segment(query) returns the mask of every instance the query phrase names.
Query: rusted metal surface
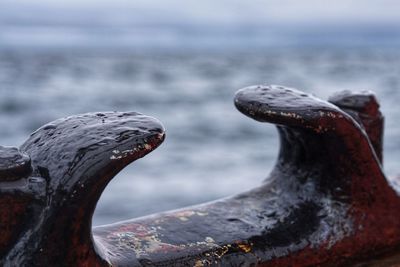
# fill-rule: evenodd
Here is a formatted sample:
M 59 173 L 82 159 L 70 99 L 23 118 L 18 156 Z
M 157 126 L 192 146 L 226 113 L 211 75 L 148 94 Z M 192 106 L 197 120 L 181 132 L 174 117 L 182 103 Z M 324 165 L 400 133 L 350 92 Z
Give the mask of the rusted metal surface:
M 124 113 L 110 112 L 106 113 L 85 114 L 58 120 L 46 125 L 34 132 L 18 151 L 12 148 L 2 148 L 15 158 L 23 158 L 23 163 L 31 165 L 31 172 L 22 172 L 18 180 L 9 178 L 10 167 L 6 164 L 1 164 L 2 172 L 0 185 L 1 225 L 0 245 L 3 266 L 107 266 L 107 261 L 97 251 L 91 232 L 91 220 L 97 202 L 106 185 L 123 167 L 153 150 L 161 143 L 164 137 L 163 127 L 157 120 L 137 113 Z M 24 156 L 29 155 L 31 162 Z
M 38 129 L 19 149 L 0 147 L 0 220 L 1 224 L 0 249 L 1 263 L 6 266 L 271 266 L 337 266 L 375 263 L 371 261 L 383 255 L 387 263 L 396 264 L 398 257 L 396 253 L 400 245 L 400 198 L 383 173 L 381 164 L 383 121 L 375 96 L 369 92 L 354 93 L 346 92 L 334 96 L 327 102 L 291 88 L 262 85 L 242 89 L 235 95 L 235 105 L 244 114 L 258 121 L 276 124 L 280 135 L 281 149 L 275 166 L 268 178 L 257 188 L 231 197 L 179 210 L 162 213 L 109 225 L 91 228 L 91 220 L 97 201 L 108 182 L 126 165 L 155 149 L 164 139 L 164 129 L 157 120 L 137 113 L 102 113 L 81 115 L 55 121 Z

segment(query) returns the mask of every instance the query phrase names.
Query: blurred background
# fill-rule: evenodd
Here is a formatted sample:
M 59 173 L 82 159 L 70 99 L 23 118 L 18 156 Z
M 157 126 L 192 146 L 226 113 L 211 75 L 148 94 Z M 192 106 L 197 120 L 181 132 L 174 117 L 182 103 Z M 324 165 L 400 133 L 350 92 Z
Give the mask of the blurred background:
M 385 148 L 385 171 L 392 176 L 400 173 L 400 127 L 398 123 L 400 96 L 400 3 L 395 0 L 338 0 L 329 2 L 317 0 L 255 0 L 249 1 L 227 0 L 137 0 L 133 1 L 113 0 L 77 0 L 61 1 L 39 0 L 0 0 L 0 145 L 20 145 L 32 131 L 51 120 L 78 113 L 114 110 L 134 110 L 156 117 L 162 121 L 167 130 L 167 137 L 163 145 L 154 152 L 132 164 L 117 176 L 106 189 L 98 205 L 94 218 L 94 225 L 103 224 L 216 199 L 254 187 L 264 179 L 273 165 L 278 151 L 278 136 L 273 126 L 252 121 L 235 110 L 232 99 L 236 90 L 246 86 L 263 83 L 284 85 L 297 88 L 324 98 L 339 90 L 374 90 L 379 97 L 386 117 Z

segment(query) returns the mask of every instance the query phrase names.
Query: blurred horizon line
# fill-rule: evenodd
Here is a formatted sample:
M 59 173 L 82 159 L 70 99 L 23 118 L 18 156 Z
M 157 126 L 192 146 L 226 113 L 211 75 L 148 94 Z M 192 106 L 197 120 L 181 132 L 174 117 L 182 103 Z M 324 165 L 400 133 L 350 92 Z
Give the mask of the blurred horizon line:
M 310 46 L 390 46 L 396 47 L 400 45 L 400 28 L 393 25 L 373 25 L 369 26 L 349 25 L 345 27 L 327 26 L 322 25 L 310 27 L 298 25 L 281 25 L 263 26 L 243 25 L 239 27 L 229 26 L 224 26 L 172 25 L 127 27 L 93 27 L 31 25 L 27 26 L 7 25 L 0 25 L 0 49 L 23 48 L 39 49 L 44 48 L 73 48 L 77 49 L 92 48 L 98 48 L 169 49 L 253 49 L 278 46 L 283 47 Z

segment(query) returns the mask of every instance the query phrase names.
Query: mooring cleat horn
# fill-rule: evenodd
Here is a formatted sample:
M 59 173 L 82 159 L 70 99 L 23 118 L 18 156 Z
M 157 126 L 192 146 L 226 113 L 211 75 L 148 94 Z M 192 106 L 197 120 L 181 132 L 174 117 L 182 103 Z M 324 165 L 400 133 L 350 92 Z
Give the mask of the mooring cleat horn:
M 383 117 L 379 109 L 379 103 L 374 93 L 370 91 L 352 92 L 347 90 L 335 94 L 329 98 L 329 102 L 323 101 L 311 95 L 293 88 L 275 85 L 258 85 L 244 88 L 237 92 L 234 100 L 237 108 L 244 114 L 256 120 L 263 122 L 268 122 L 311 129 L 317 132 L 336 132 L 338 135 L 344 124 L 360 132 L 360 128 L 364 129 L 369 139 L 380 162 L 382 162 Z M 353 125 L 349 117 L 355 120 L 357 124 Z M 347 134 L 348 128 L 343 131 Z
M 26 142 L 21 146 L 21 150 L 31 155 L 34 175 L 48 178 L 52 186 L 62 186 L 69 190 L 79 182 L 80 186 L 87 183 L 98 184 L 104 173 L 108 176 L 115 174 L 128 164 L 152 151 L 164 140 L 164 128 L 158 120 L 135 112 L 104 112 L 100 113 L 90 113 L 73 116 L 57 120 L 45 125 L 34 132 Z
M 28 223 L 23 224 L 32 226 L 21 236 L 19 241 L 3 260 L 3 263 L 19 266 L 71 266 L 84 265 L 87 260 L 95 258 L 100 262 L 104 262 L 95 252 L 96 248 L 91 235 L 91 222 L 95 207 L 100 196 L 106 186 L 113 177 L 128 164 L 152 151 L 160 145 L 164 139 L 164 128 L 158 120 L 135 112 L 105 112 L 77 115 L 57 120 L 43 126 L 33 133 L 30 137 L 20 148 L 22 155 L 29 155 L 32 160 L 32 173 L 23 188 L 30 188 L 39 182 L 44 183 L 44 199 L 31 203 L 29 210 L 35 210 Z M 17 202 L 21 188 L 17 185 L 15 189 L 15 196 Z
M 393 196 L 393 191 L 388 185 L 381 168 L 379 159 L 380 151 L 376 152 L 365 128 L 371 129 L 373 126 L 365 127 L 356 115 L 369 113 L 383 121 L 376 98 L 369 93 L 357 94 L 343 93 L 331 98 L 331 102 L 339 104 L 343 109 L 344 103 L 348 103 L 343 110 L 337 106 L 295 89 L 281 86 L 270 85 L 260 85 L 247 87 L 238 91 L 235 97 L 235 105 L 244 114 L 256 120 L 263 122 L 271 122 L 277 124 L 281 139 L 280 163 L 284 162 L 286 166 L 291 166 L 294 172 L 316 166 L 323 167 L 326 174 L 335 172 L 337 183 L 348 184 L 358 188 L 358 190 L 365 189 L 366 193 L 352 192 L 353 201 L 360 197 L 359 201 L 364 202 L 371 198 L 377 201 L 385 199 L 386 193 Z M 384 131 L 379 126 L 370 132 Z M 357 114 L 347 112 L 348 109 L 357 110 Z M 335 188 L 326 188 L 333 191 Z M 278 168 L 282 167 L 278 164 Z
M 286 125 L 306 127 L 318 131 L 320 128 L 320 119 L 327 116 L 331 117 L 342 116 L 338 111 L 338 108 L 332 104 L 317 98 L 311 95 L 295 89 L 276 85 L 259 85 L 243 88 L 237 92 L 234 99 L 235 106 L 245 115 L 262 122 L 281 123 Z

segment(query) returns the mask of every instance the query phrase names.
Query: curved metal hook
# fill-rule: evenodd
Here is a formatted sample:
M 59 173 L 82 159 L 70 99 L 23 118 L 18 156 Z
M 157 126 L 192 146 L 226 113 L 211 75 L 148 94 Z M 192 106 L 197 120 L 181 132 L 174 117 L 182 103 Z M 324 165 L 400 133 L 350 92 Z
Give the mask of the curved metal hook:
M 85 265 L 89 261 L 105 262 L 96 252 L 91 233 L 91 220 L 97 202 L 105 187 L 114 176 L 128 164 L 154 150 L 164 139 L 164 128 L 156 119 L 133 112 L 106 112 L 104 113 L 91 113 L 59 119 L 40 128 L 21 146 L 20 150 L 29 155 L 32 160 L 32 177 L 37 179 L 29 179 L 25 181 L 26 187 L 30 187 L 34 184 L 41 183 L 41 196 L 39 203 L 27 203 L 31 212 L 29 227 L 5 258 L 5 262 L 15 266 L 34 265 L 44 266 L 59 265 L 62 259 L 62 265 Z
M 393 196 L 394 192 L 388 184 L 381 168 L 378 156 L 382 152 L 375 150 L 366 131 L 365 127 L 371 132 L 379 132 L 380 128 L 376 129 L 370 125 L 358 123 L 359 114 L 368 115 L 366 112 L 362 113 L 362 105 L 367 109 L 367 105 L 374 106 L 374 98 L 368 98 L 369 101 L 361 101 L 366 95 L 346 94 L 338 95 L 330 101 L 344 105 L 347 102 L 347 109 L 359 109 L 360 113 L 354 113 L 349 114 L 332 104 L 318 99 L 312 96 L 294 89 L 280 86 L 253 86 L 238 91 L 235 98 L 235 105 L 244 114 L 256 120 L 263 122 L 271 122 L 277 124 L 281 139 L 281 151 L 277 168 L 289 168 L 291 175 L 298 178 L 300 171 L 304 169 L 306 177 L 317 168 L 321 173 L 315 176 L 324 180 L 318 181 L 319 185 L 327 184 L 326 190 L 339 190 L 335 187 L 340 187 L 340 191 L 350 190 L 344 194 L 352 197 L 351 202 L 359 201 L 369 205 L 373 201 L 377 202 L 385 200 L 388 194 Z M 375 199 L 380 197 L 384 199 Z

